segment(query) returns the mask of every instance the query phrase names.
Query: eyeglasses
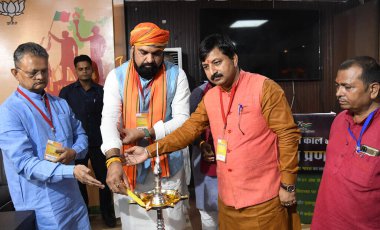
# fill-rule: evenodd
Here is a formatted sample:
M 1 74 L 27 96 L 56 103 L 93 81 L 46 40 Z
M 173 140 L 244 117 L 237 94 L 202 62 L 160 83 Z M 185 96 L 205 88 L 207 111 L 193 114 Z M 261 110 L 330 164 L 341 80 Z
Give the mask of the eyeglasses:
M 40 70 L 36 72 L 33 72 L 33 73 L 25 71 L 18 67 L 15 68 L 23 72 L 27 77 L 32 79 L 36 77 L 40 74 L 42 75 L 40 76 L 46 76 L 48 74 L 48 70 L 47 68 L 45 69 Z

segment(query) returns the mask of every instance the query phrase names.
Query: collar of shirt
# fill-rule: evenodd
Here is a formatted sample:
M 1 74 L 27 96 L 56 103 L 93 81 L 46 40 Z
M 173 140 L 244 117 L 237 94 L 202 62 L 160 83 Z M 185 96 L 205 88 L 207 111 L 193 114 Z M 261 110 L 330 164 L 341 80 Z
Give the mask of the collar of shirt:
M 29 97 L 34 100 L 43 100 L 43 98 L 46 94 L 47 96 L 47 94 L 44 90 L 42 94 L 35 93 L 28 90 L 19 85 L 18 88 Z
M 75 88 L 79 87 L 83 88 L 78 79 L 76 82 L 75 81 L 73 85 Z M 90 90 L 94 88 L 99 88 L 99 86 L 92 81 L 91 82 L 91 86 L 89 90 Z
M 150 79 L 145 79 L 139 76 L 140 81 L 143 88 L 145 88 L 149 83 L 153 81 L 154 78 Z
M 362 126 L 366 120 L 367 119 L 363 119 L 363 121 L 359 123 L 356 123 L 354 122 L 352 113 L 348 110 L 346 110 L 344 114 L 345 115 L 345 119 L 351 126 L 358 125 Z M 380 112 L 380 109 L 377 109 L 376 113 L 374 115 L 373 119 L 375 119 L 379 116 Z

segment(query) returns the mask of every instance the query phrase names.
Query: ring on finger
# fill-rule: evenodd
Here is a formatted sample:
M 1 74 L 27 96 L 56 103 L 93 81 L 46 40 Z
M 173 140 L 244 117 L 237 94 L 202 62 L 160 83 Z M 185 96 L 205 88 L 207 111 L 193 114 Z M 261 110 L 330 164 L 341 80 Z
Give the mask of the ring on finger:
M 285 203 L 285 206 L 288 207 L 292 204 L 289 203 Z

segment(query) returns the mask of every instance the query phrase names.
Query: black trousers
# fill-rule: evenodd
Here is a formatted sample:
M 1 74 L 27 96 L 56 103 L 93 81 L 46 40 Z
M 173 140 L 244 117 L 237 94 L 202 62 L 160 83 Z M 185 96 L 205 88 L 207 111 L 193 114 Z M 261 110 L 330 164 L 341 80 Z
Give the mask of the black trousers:
M 76 160 L 74 164 L 82 164 L 88 166 L 88 160 L 90 159 L 92 167 L 94 171 L 96 179 L 103 183 L 106 187 L 103 189 L 99 189 L 99 194 L 100 208 L 103 219 L 107 218 L 111 218 L 115 216 L 114 211 L 113 200 L 112 193 L 106 183 L 106 178 L 107 172 L 106 163 L 105 165 L 106 160 L 105 156 L 100 149 L 100 147 L 89 147 L 89 149 L 85 159 Z M 78 184 L 83 198 L 88 208 L 88 197 L 86 185 L 78 181 Z

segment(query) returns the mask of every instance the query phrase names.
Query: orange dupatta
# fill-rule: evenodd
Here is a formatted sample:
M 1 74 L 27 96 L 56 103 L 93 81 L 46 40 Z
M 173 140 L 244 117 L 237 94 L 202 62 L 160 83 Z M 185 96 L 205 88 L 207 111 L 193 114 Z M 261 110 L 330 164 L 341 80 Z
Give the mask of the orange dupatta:
M 133 64 L 133 57 L 129 63 L 124 85 L 123 114 L 123 122 L 124 128 L 137 128 L 136 113 L 139 113 L 139 90 L 138 85 L 140 80 L 137 72 Z M 165 120 L 166 108 L 166 96 L 167 92 L 166 75 L 165 65 L 162 63 L 162 67 L 156 76 L 154 77 L 151 89 L 148 117 L 148 128 L 150 128 L 157 122 L 161 120 Z M 135 165 L 133 166 L 128 166 L 124 165 L 123 167 L 124 171 L 128 178 L 129 184 L 133 192 L 136 185 L 137 170 Z M 162 177 L 166 177 L 170 176 L 169 169 L 168 156 L 165 154 L 160 156 L 160 164 L 162 171 Z M 123 152 L 136 144 L 131 145 L 123 145 Z M 155 157 L 151 161 L 152 170 L 155 163 Z

